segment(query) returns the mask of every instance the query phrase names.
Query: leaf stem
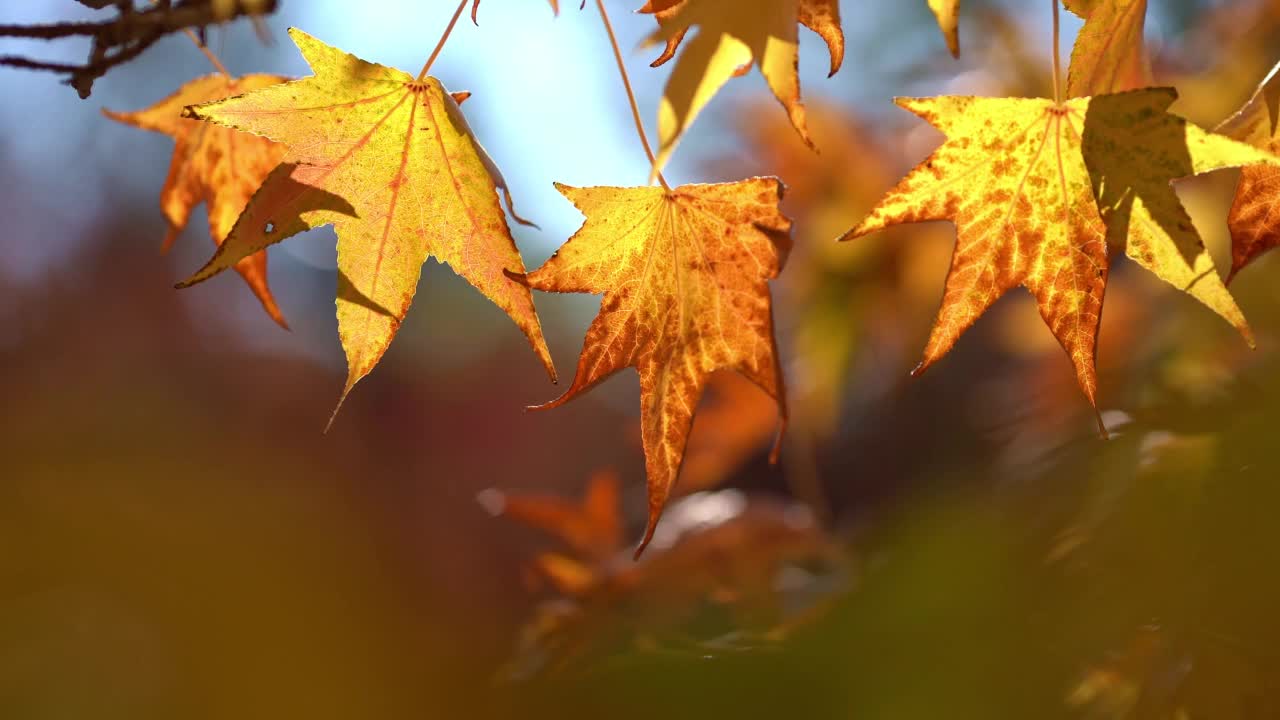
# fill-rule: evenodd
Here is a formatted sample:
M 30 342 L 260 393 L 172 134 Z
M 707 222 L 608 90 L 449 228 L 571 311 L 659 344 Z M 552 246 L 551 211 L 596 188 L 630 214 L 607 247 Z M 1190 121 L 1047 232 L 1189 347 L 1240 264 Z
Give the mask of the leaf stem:
M 182 29 L 185 34 L 206 57 L 217 71 L 229 80 L 235 79 L 218 57 L 200 38 L 190 27 Z M 151 0 L 151 6 L 154 8 L 159 6 L 158 0 Z
M 184 28 L 184 32 L 187 36 L 206 57 L 218 72 L 228 79 L 234 79 L 234 77 L 213 51 L 189 28 Z
M 603 23 L 611 44 L 616 63 L 628 98 L 636 130 L 651 165 L 656 164 L 656 158 L 646 134 L 636 99 L 615 34 L 606 9 L 603 0 L 596 0 Z M 663 189 L 669 193 L 671 188 L 660 171 L 657 178 Z
M 419 82 L 425 80 L 430 69 L 442 50 L 446 42 L 452 33 L 469 0 L 461 0 L 451 19 L 431 54 L 424 65 L 417 78 Z
M 1052 57 L 1054 102 L 1059 105 L 1062 103 L 1060 74 L 1061 74 L 1059 37 L 1060 35 L 1059 0 L 1051 0 L 1053 24 L 1052 31 Z

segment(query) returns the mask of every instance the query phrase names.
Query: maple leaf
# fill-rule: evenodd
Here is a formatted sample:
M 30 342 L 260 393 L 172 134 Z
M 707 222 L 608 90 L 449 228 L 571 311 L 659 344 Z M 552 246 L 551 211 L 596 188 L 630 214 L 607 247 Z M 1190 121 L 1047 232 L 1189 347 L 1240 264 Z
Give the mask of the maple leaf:
M 585 224 L 541 267 L 526 276 L 529 286 L 544 291 L 604 294 L 601 309 L 587 333 L 573 383 L 563 395 L 539 408 L 558 407 L 625 367 L 635 367 L 640 377 L 642 442 L 646 460 L 650 516 L 637 556 L 650 540 L 680 468 L 695 409 L 710 374 L 721 367 L 739 371 L 774 398 L 785 420 L 785 399 L 773 330 L 772 305 L 767 281 L 777 276 L 789 251 L 791 222 L 777 210 L 784 188 L 776 178 L 755 178 L 732 183 L 682 186 L 669 192 L 657 187 L 557 187 L 586 216 Z
M 432 76 L 419 81 L 404 72 L 356 58 L 293 28 L 288 31 L 316 75 L 235 98 L 189 108 L 189 115 L 267 137 L 289 147 L 284 163 L 254 196 L 228 238 L 211 260 L 181 286 L 198 283 L 231 266 L 240 258 L 310 228 L 333 223 L 338 235 L 339 290 L 336 305 L 340 336 L 350 370 L 341 398 L 378 363 L 409 308 L 427 257 L 443 261 L 507 313 L 523 331 L 553 379 L 555 375 L 529 289 L 505 276 L 505 270 L 524 271 L 496 191 L 501 188 L 510 206 L 510 195 L 498 170 L 473 135 L 454 97 Z
M 618 551 L 622 542 L 622 519 L 620 511 L 620 481 L 615 471 L 603 469 L 589 478 L 584 498 L 579 502 L 537 494 L 523 494 L 506 492 L 493 488 L 486 489 L 477 496 L 477 500 L 490 514 L 509 518 L 529 527 L 543 531 L 559 539 L 581 556 L 604 562 Z
M 946 40 L 950 52 L 954 57 L 959 57 L 958 18 L 960 0 L 927 0 L 929 7 L 934 14 Z
M 669 78 L 659 110 L 659 147 L 653 170 L 655 176 L 666 163 L 683 134 L 718 90 L 732 77 L 756 64 L 803 140 L 810 145 L 798 77 L 798 24 L 803 24 L 824 38 L 831 57 L 830 75 L 837 73 L 844 59 L 844 39 L 837 0 L 648 0 L 639 12 L 655 14 L 661 27 L 649 40 L 665 39 L 667 47 L 653 65 L 658 66 L 672 58 L 691 26 L 697 25 L 701 28 L 684 49 Z
M 1147 0 L 1064 0 L 1064 6 L 1085 20 L 1073 47 L 1067 80 L 1067 92 L 1070 97 L 1085 97 L 1142 88 L 1153 84 L 1151 67 L 1143 37 Z
M 194 207 L 207 202 L 210 235 L 216 246 L 222 244 L 253 194 L 283 157 L 284 147 L 263 138 L 247 136 L 225 128 L 210 126 L 181 116 L 184 106 L 215 100 L 285 82 L 287 78 L 271 75 L 249 75 L 237 79 L 218 74 L 198 78 L 185 84 L 175 93 L 148 108 L 134 112 L 101 111 L 109 118 L 128 125 L 165 134 L 175 139 L 175 147 L 167 177 L 161 191 L 160 202 L 169 227 L 161 249 L 167 252 L 187 224 Z M 268 286 L 266 252 L 261 251 L 240 259 L 234 266 L 272 319 L 287 330 L 287 324 Z
M 1228 219 L 1232 240 L 1232 264 L 1228 281 L 1264 252 L 1280 245 L 1280 169 L 1266 165 L 1249 165 L 1242 170 Z M 1218 132 L 1272 153 L 1280 154 L 1280 63 L 1271 70 L 1245 105 L 1217 128 Z
M 945 143 L 894 187 L 864 220 L 841 239 L 849 239 L 895 224 L 948 219 L 957 225 L 957 242 L 941 307 L 917 374 L 944 355 L 968 327 L 1008 289 L 1022 284 L 1036 297 L 1040 314 L 1070 358 L 1081 389 L 1096 409 L 1096 339 L 1108 270 L 1107 238 L 1143 266 L 1205 303 L 1249 337 L 1248 329 L 1170 184 L 1171 179 L 1254 162 L 1276 162 L 1263 152 L 1200 128 L 1165 111 L 1177 95 L 1172 89 L 1157 88 L 1056 103 L 1047 99 L 955 97 L 899 99 L 898 104 L 925 119 L 947 135 Z
M 751 457 L 757 453 L 776 432 L 776 413 L 772 399 L 757 390 L 753 383 L 736 373 L 722 371 L 711 376 L 708 384 L 709 398 L 694 420 L 680 476 L 679 494 L 686 495 L 716 487 L 725 481 Z

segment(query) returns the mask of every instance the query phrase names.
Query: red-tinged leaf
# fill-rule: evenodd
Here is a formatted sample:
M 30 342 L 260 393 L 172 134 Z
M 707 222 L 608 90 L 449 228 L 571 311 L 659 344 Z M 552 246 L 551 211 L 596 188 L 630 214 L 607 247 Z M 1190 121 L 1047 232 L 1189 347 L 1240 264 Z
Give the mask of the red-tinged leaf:
M 652 187 L 559 188 L 587 218 L 583 226 L 546 264 L 526 277 L 530 286 L 543 291 L 604 293 L 601 309 L 587 333 L 573 383 L 564 395 L 543 407 L 560 406 L 625 367 L 635 367 L 640 377 L 642 434 L 649 488 L 649 520 L 638 554 L 649 541 L 680 469 L 694 413 L 710 373 L 723 368 L 740 372 L 774 398 L 785 417 L 782 377 L 777 355 L 768 282 L 779 273 L 790 245 L 791 222 L 777 210 L 783 187 L 775 178 L 759 178 L 726 184 L 685 186 L 669 191 Z
M 270 75 L 251 75 L 240 78 L 210 75 L 189 82 L 172 95 L 149 108 L 130 113 L 102 110 L 108 118 L 130 125 L 168 135 L 175 139 L 175 148 L 160 199 L 162 210 L 170 227 L 161 247 L 167 251 L 186 225 L 194 208 L 204 201 L 208 207 L 209 233 L 215 245 L 221 246 L 253 194 L 284 156 L 285 148 L 264 138 L 245 135 L 226 128 L 214 127 L 181 116 L 183 108 L 189 105 L 217 100 L 285 82 L 287 78 Z M 234 266 L 273 320 L 287 329 L 287 324 L 269 289 L 267 277 L 267 258 L 265 249 L 239 259 Z

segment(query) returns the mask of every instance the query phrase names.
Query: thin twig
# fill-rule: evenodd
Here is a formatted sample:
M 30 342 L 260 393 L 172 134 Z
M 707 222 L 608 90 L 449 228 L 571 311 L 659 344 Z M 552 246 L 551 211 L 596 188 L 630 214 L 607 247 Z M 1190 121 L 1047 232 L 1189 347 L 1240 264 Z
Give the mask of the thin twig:
M 615 59 L 629 102 L 636 130 L 651 166 L 656 165 L 656 157 L 648 140 L 636 99 L 617 40 L 606 10 L 603 0 L 597 0 L 597 5 L 605 28 L 611 44 Z M 665 191 L 670 192 L 671 188 L 660 171 L 656 177 Z
M 417 78 L 419 82 L 425 80 L 430 69 L 442 50 L 444 46 L 454 29 L 469 0 L 461 0 L 457 8 L 432 53 L 427 60 Z
M 218 57 L 196 33 L 191 28 L 184 28 L 183 32 L 207 58 L 218 72 L 229 80 L 234 79 L 232 75 Z M 151 0 L 152 7 L 159 4 L 159 0 Z

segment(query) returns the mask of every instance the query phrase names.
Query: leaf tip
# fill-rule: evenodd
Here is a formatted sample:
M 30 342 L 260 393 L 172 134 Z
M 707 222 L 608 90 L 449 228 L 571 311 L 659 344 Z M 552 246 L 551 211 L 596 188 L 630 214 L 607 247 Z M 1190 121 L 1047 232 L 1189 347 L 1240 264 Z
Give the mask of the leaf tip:
M 338 414 L 343 406 L 353 384 L 349 382 L 342 393 L 323 430 L 322 433 L 327 435 L 332 428 Z
M 776 466 L 779 462 L 782 449 L 783 440 L 787 425 L 787 419 L 784 414 L 780 419 L 773 443 L 768 457 L 768 461 L 771 466 Z
M 162 256 L 167 254 L 171 249 L 180 233 L 182 228 L 172 225 L 171 224 L 161 244 L 160 253 Z
M 503 273 L 507 278 L 525 287 L 532 287 L 528 277 L 528 273 L 515 271 L 508 268 L 504 268 Z
M 653 512 L 651 512 L 644 534 L 633 554 L 633 562 L 639 561 L 642 555 L 654 537 L 658 518 Z

